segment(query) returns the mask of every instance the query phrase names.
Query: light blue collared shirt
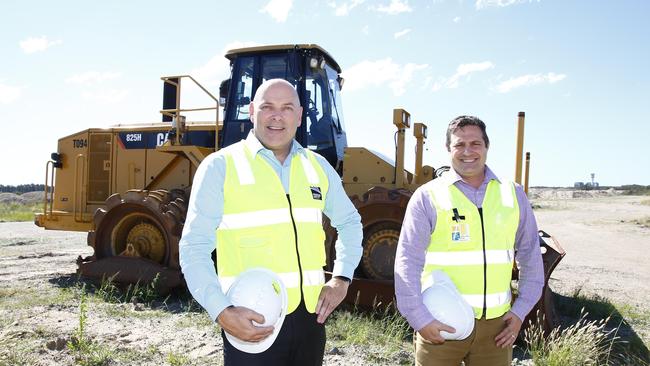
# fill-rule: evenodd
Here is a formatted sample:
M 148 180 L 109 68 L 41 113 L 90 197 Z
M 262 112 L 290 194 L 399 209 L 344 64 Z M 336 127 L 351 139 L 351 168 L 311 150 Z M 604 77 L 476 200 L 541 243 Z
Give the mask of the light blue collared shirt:
M 202 161 L 195 174 L 182 236 L 179 245 L 179 254 L 180 264 L 189 290 L 198 303 L 205 308 L 213 321 L 227 307 L 232 305 L 219 284 L 211 254 L 217 244 L 215 231 L 222 221 L 224 196 L 223 189 L 226 167 L 224 155 L 220 151 L 210 155 Z M 335 246 L 336 254 L 332 276 L 343 276 L 351 279 L 362 255 L 362 248 L 361 244 L 363 236 L 360 216 L 342 187 L 341 179 L 336 172 L 324 158 L 316 154 L 317 159 L 329 179 L 329 188 L 325 201 L 324 214 L 330 218 L 331 224 L 338 231 L 338 238 Z M 260 154 L 278 174 L 286 193 L 289 189 L 290 165 L 294 154 L 303 153 L 304 148 L 294 140 L 291 145 L 290 152 L 283 164 L 278 161 L 272 151 L 264 147 L 251 131 L 243 142 L 253 154 Z

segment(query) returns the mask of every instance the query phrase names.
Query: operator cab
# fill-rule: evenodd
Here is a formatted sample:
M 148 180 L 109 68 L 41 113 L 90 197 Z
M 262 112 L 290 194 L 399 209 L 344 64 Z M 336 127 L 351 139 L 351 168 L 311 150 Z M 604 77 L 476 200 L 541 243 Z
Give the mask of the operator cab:
M 229 51 L 226 56 L 231 62 L 231 78 L 223 82 L 219 93 L 225 106 L 223 128 L 218 145 L 225 147 L 246 138 L 253 125 L 250 120 L 249 109 L 250 102 L 254 99 L 254 93 L 264 81 L 276 78 L 282 78 L 292 83 L 298 92 L 300 103 L 303 108 L 302 122 L 297 131 L 296 138 L 301 145 L 322 155 L 341 174 L 344 149 L 347 145 L 346 135 L 342 111 L 340 92 L 343 80 L 340 76 L 341 69 L 333 58 L 324 50 L 316 45 L 280 45 L 237 49 Z

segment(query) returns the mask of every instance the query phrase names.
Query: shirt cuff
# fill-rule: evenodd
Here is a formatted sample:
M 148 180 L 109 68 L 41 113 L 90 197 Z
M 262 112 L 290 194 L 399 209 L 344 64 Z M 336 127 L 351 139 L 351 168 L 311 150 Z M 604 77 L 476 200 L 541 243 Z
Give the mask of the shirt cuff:
M 513 305 L 510 310 L 510 311 L 518 317 L 523 324 L 523 322 L 526 316 L 530 311 L 532 308 L 527 310 L 527 306 L 523 302 L 515 300 L 514 304 Z
M 418 331 L 420 330 L 433 321 L 436 320 L 430 312 L 423 305 L 424 309 L 415 309 L 410 315 L 411 320 L 407 319 L 414 330 Z
M 219 294 L 214 294 L 208 298 L 204 307 L 213 321 L 216 322 L 218 315 L 226 308 L 233 305 L 227 297 L 223 295 Z
M 344 277 L 351 280 L 353 279 L 354 269 L 355 268 L 349 268 L 349 266 L 346 267 L 345 263 L 341 261 L 335 261 L 332 272 L 332 276 L 335 277 Z

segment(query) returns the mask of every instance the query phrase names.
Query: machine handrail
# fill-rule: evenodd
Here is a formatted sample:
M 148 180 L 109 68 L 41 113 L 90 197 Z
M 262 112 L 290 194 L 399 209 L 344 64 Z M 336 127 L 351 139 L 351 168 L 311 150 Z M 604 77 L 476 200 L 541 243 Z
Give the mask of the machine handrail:
M 51 181 L 52 185 L 52 199 L 50 203 L 49 217 L 52 217 L 52 211 L 54 192 L 54 165 L 53 167 L 54 162 L 50 160 L 46 164 L 45 181 L 44 194 L 44 198 L 43 215 L 47 220 L 48 216 L 47 214 L 48 196 L 48 180 L 49 166 L 52 165 Z
M 219 109 L 221 106 L 218 99 L 196 80 L 191 75 L 180 75 L 176 76 L 172 76 L 160 77 L 163 81 L 177 87 L 176 102 L 176 109 L 164 109 L 160 110 L 161 114 L 171 117 L 179 117 L 181 112 L 187 112 L 209 110 L 215 110 L 216 114 L 215 119 L 215 150 L 218 146 L 219 124 Z M 180 104 L 181 82 L 183 78 L 188 78 L 209 96 L 216 103 L 216 107 L 194 108 L 181 108 Z M 177 78 L 178 82 L 172 81 Z
M 78 194 L 77 189 L 78 189 L 79 173 L 79 159 L 82 158 L 84 163 L 81 166 L 82 171 L 82 175 L 81 179 L 84 180 L 85 162 L 85 156 L 82 154 L 78 154 L 75 159 L 75 175 L 73 193 L 73 217 L 76 222 L 83 222 L 83 212 L 78 220 L 77 218 L 77 201 L 79 198 L 79 206 L 82 206 L 83 196 L 82 194 Z M 83 187 L 83 180 L 81 186 Z

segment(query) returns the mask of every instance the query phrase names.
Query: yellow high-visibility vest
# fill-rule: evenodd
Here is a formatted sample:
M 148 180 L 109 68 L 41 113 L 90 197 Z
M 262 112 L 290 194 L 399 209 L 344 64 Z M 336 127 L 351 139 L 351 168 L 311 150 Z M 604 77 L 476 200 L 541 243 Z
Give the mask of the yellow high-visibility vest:
M 510 309 L 511 297 L 511 276 L 514 257 L 515 236 L 519 223 L 519 209 L 514 186 L 511 182 L 500 183 L 494 179 L 488 183 L 481 211 L 454 185 L 442 177 L 431 182 L 427 190 L 432 203 L 437 213 L 436 224 L 431 236 L 422 277 L 423 288 L 427 287 L 431 272 L 440 269 L 448 274 L 465 300 L 472 306 L 477 319 L 482 317 L 484 309 L 486 319 L 498 318 Z
M 328 189 L 328 178 L 312 152 L 304 148 L 291 157 L 289 192 L 288 196 L 277 174 L 259 153 L 254 155 L 242 141 L 222 150 L 226 163 L 224 186 L 224 212 L 222 220 L 216 231 L 217 239 L 217 271 L 222 290 L 226 292 L 239 273 L 251 268 L 262 267 L 275 272 L 282 280 L 287 290 L 288 298 L 288 314 L 296 309 L 300 302 L 302 292 L 307 311 L 314 313 L 319 294 L 324 282 L 325 251 L 324 244 L 325 235 L 322 226 L 322 214 Z

